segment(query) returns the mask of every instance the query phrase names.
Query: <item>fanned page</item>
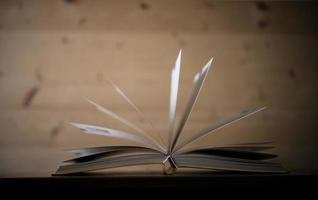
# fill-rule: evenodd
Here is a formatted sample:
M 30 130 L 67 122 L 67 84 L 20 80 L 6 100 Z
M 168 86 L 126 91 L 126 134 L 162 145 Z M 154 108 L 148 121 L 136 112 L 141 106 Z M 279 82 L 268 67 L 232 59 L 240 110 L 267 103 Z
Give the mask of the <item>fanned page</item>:
M 140 145 L 145 146 L 159 151 L 161 151 L 153 147 L 152 143 L 150 142 L 145 138 L 135 135 L 122 131 L 117 130 L 108 128 L 90 125 L 77 123 L 72 123 L 70 124 L 78 128 L 84 132 L 85 133 L 89 134 L 93 134 L 111 137 L 124 139 L 139 143 Z
M 102 146 L 100 147 L 96 147 L 78 148 L 66 149 L 67 152 L 72 153 L 80 157 L 83 157 L 92 155 L 96 154 L 112 152 L 117 151 L 115 152 L 124 151 L 145 151 L 149 152 L 150 151 L 154 152 L 154 150 L 149 148 L 138 146 Z
M 192 134 L 189 138 L 185 139 L 182 143 L 175 148 L 173 152 L 176 152 L 188 144 L 193 142 L 199 138 L 203 136 L 213 132 L 221 128 L 231 124 L 238 121 L 239 120 L 249 116 L 258 112 L 266 108 L 261 108 L 256 110 L 250 111 L 245 111 L 240 113 L 224 119 L 212 124 L 206 128 L 199 131 L 199 132 Z
M 142 112 L 130 98 L 125 94 L 123 90 L 118 87 L 112 80 L 108 79 L 108 81 L 112 86 L 120 97 L 128 103 L 136 112 L 142 121 L 144 121 L 148 126 L 151 130 L 152 132 L 156 132 L 156 131 L 152 122 L 151 122 L 146 118 Z M 158 142 L 158 147 L 159 145 L 161 149 L 166 149 L 166 147 L 164 147 L 165 141 L 164 143 L 163 139 L 160 134 L 157 134 L 158 138 L 159 138 L 163 145 L 162 147 Z M 145 133 L 148 134 L 148 132 Z
M 93 105 L 94 105 L 97 110 L 119 121 L 131 128 L 142 134 L 145 139 L 144 140 L 148 142 L 152 147 L 162 152 L 165 152 L 165 150 L 159 143 L 146 133 L 145 132 L 145 131 L 135 125 L 126 119 L 120 116 L 106 108 L 86 98 L 83 98 L 87 101 Z
M 171 80 L 170 95 L 169 114 L 169 122 L 168 131 L 169 137 L 168 148 L 168 152 L 169 154 L 172 150 L 171 148 L 172 146 L 172 142 L 174 133 L 174 129 L 176 114 L 177 100 L 179 84 L 180 69 L 181 61 L 181 55 L 182 51 L 180 49 L 174 68 L 172 69 L 171 76 Z
M 181 116 L 181 119 L 173 136 L 171 148 L 172 150 L 173 151 L 181 133 L 190 115 L 194 105 L 198 97 L 200 91 L 211 66 L 213 58 L 202 68 L 202 70 L 196 74 L 194 78 L 194 82 L 192 91 L 187 100 L 185 108 Z

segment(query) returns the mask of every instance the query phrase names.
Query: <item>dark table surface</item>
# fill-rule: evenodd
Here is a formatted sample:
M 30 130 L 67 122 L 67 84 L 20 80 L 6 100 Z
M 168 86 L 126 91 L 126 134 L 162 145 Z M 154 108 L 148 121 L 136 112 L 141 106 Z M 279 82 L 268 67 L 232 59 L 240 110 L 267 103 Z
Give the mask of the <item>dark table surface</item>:
M 79 174 L 68 176 L 34 177 L 14 178 L 0 178 L 0 187 L 2 191 L 8 192 L 12 193 L 16 191 L 27 193 L 51 192 L 51 195 L 57 191 L 68 192 L 77 194 L 102 192 L 113 193 L 117 194 L 121 191 L 127 191 L 137 193 L 145 191 L 170 191 L 186 193 L 189 192 L 209 192 L 212 190 L 214 194 L 219 193 L 224 193 L 224 191 L 241 192 L 251 191 L 250 189 L 246 190 L 246 188 L 253 188 L 253 192 L 258 191 L 262 192 L 262 195 L 280 192 L 291 194 L 294 192 L 305 194 L 315 193 L 318 182 L 318 175 L 314 174 L 294 174 L 290 173 L 284 174 L 275 174 L 229 173 L 199 173 L 193 174 L 189 173 L 172 175 L 151 174 L 151 175 L 139 173 L 101 174 L 99 173 L 91 173 L 87 174 Z M 230 192 L 229 194 L 234 194 Z

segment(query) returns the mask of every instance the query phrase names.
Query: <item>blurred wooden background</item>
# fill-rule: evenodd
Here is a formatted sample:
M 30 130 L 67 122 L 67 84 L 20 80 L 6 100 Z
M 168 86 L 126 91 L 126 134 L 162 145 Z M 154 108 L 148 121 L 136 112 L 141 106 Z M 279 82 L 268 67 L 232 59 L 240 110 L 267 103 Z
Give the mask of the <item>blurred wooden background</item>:
M 47 176 L 54 172 L 62 160 L 71 156 L 61 151 L 65 148 L 117 144 L 127 144 L 121 141 L 98 136 L 86 135 L 69 125 L 68 122 L 80 122 L 133 131 L 110 118 L 98 112 L 81 97 L 87 97 L 107 107 L 130 120 L 142 125 L 145 123 L 118 96 L 107 82 L 109 78 L 119 85 L 155 125 L 155 131 L 148 130 L 151 134 L 160 133 L 167 139 L 167 125 L 170 73 L 179 49 L 183 49 L 178 112 L 182 109 L 186 96 L 190 91 L 193 75 L 213 56 L 213 65 L 182 138 L 188 134 L 206 126 L 210 123 L 229 114 L 256 107 L 267 106 L 265 111 L 227 127 L 198 141 L 194 145 L 217 145 L 246 142 L 274 141 L 277 148 L 273 151 L 280 155 L 279 161 L 291 172 L 313 172 L 318 170 L 317 153 L 318 92 L 317 21 L 318 4 L 310 2 L 226 2 L 203 0 L 170 1 L 138 0 L 116 0 L 106 1 L 64 0 L 11 1 L 0 1 L 0 138 L 0 176 Z M 143 166 L 142 171 L 156 170 L 158 166 Z

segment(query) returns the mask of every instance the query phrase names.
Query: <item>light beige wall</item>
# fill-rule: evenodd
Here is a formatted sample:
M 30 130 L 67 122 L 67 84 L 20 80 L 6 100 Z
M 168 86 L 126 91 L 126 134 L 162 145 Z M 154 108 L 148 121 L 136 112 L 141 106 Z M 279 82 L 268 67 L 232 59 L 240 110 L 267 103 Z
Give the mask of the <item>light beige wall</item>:
M 193 145 L 213 144 L 218 145 L 243 142 L 274 141 L 277 148 L 274 152 L 280 154 L 280 160 L 286 168 L 292 171 L 314 171 L 318 169 L 318 164 L 312 160 L 316 158 L 317 146 L 317 106 L 318 94 L 317 79 L 318 75 L 316 50 L 318 45 L 316 21 L 318 4 L 310 3 L 276 3 L 192 1 L 117 1 L 86 1 L 82 0 L 54 1 L 0 1 L 0 138 L 0 176 L 46 176 L 53 172 L 62 160 L 69 157 L 62 149 L 73 147 L 121 144 L 126 142 L 97 136 L 85 135 L 66 123 L 70 121 L 88 123 L 131 131 L 130 129 L 96 111 L 86 102 L 82 100 L 82 96 L 88 97 L 135 122 L 141 122 L 137 115 L 118 97 L 107 82 L 108 77 L 118 84 L 155 125 L 157 131 L 149 131 L 162 134 L 166 139 L 170 72 L 179 49 L 183 49 L 181 78 L 179 114 L 190 89 L 193 75 L 213 56 L 214 62 L 192 116 L 184 132 L 184 136 L 206 126 L 218 118 L 246 109 L 267 106 L 267 110 L 208 136 Z M 141 169 L 150 171 L 154 168 L 146 166 Z

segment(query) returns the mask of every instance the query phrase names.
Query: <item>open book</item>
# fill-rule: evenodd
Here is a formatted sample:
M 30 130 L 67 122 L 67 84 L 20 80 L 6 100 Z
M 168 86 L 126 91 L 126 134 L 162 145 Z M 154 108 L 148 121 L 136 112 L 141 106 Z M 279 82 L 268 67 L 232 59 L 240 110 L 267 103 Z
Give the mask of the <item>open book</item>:
M 119 121 L 138 132 L 138 134 L 134 134 L 114 129 L 78 123 L 70 123 L 85 133 L 101 135 L 108 137 L 120 138 L 126 140 L 130 140 L 140 145 L 136 146 L 106 146 L 98 147 L 69 149 L 68 152 L 73 153 L 78 157 L 63 162 L 56 172 L 56 175 L 68 174 L 119 167 L 127 166 L 151 164 L 163 164 L 163 173 L 168 174 L 174 173 L 178 168 L 192 168 L 218 170 L 269 173 L 283 173 L 285 171 L 280 164 L 268 161 L 277 156 L 262 151 L 273 148 L 270 143 L 250 143 L 222 146 L 210 146 L 192 149 L 183 149 L 188 145 L 208 134 L 214 133 L 221 128 L 263 110 L 264 108 L 238 113 L 214 123 L 203 129 L 194 133 L 189 137 L 183 140 L 179 141 L 180 136 L 193 108 L 212 63 L 212 58 L 194 77 L 192 91 L 188 97 L 180 121 L 176 122 L 176 113 L 181 57 L 181 50 L 177 57 L 174 68 L 172 70 L 171 79 L 169 117 L 168 132 L 169 130 L 168 146 L 165 146 L 149 134 L 139 127 L 129 121 L 106 108 L 88 99 L 85 99 L 99 111 Z M 131 101 L 119 87 L 111 81 L 110 82 L 119 95 L 142 117 L 143 115 L 136 105 Z

